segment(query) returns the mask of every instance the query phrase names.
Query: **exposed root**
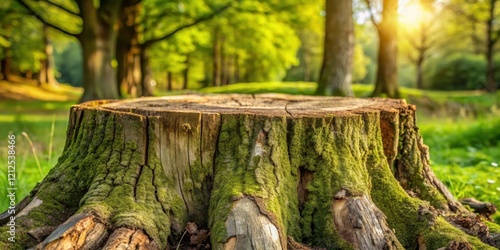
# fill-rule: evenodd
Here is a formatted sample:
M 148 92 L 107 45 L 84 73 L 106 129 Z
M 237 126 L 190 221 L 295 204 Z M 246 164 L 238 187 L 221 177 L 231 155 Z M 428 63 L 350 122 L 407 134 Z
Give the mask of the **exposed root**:
M 136 230 L 122 227 L 115 230 L 111 235 L 102 249 L 107 249 L 111 250 L 114 249 L 143 250 L 156 250 L 160 248 L 147 236 L 143 230 Z
M 246 197 L 244 197 L 234 202 L 233 207 L 226 222 L 227 236 L 225 243 L 223 245 L 223 249 L 283 249 L 279 235 L 279 232 L 277 228 L 266 215 L 262 214 L 259 208 L 254 201 Z
M 95 216 L 90 214 L 78 214 L 71 217 L 54 231 L 42 242 L 36 246 L 36 249 L 96 249 L 103 244 L 108 235 L 107 231 L 108 227 Z
M 468 213 L 470 214 L 455 214 L 447 216 L 446 219 L 453 225 L 469 235 L 474 236 L 478 238 L 483 242 L 500 249 L 500 234 L 491 234 L 486 224 L 484 223 L 479 215 Z
M 397 239 L 394 233 L 389 227 L 386 221 L 386 217 L 366 195 L 358 196 L 351 196 L 345 189 L 335 195 L 335 200 L 332 207 L 334 217 L 335 227 L 343 239 L 351 243 L 354 248 L 359 249 L 402 249 L 401 245 Z
M 483 216 L 489 220 L 491 220 L 490 216 L 496 213 L 497 209 L 495 205 L 489 202 L 482 202 L 477 200 L 473 198 L 466 198 L 459 201 L 464 205 L 469 206 L 474 212 L 479 214 Z

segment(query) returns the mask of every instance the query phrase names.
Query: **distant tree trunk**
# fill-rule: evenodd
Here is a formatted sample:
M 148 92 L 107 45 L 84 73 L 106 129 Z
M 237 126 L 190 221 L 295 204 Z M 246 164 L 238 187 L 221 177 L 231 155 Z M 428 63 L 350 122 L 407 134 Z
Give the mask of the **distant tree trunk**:
M 43 84 L 44 83 L 50 85 L 54 85 L 58 84 L 54 74 L 55 72 L 55 65 L 53 51 L 53 47 L 49 38 L 49 34 L 48 33 L 49 27 L 46 23 L 42 23 L 42 32 L 44 48 L 45 58 L 41 62 L 41 69 L 38 78 L 39 83 Z
M 183 85 L 182 89 L 184 89 L 184 90 L 188 89 L 189 80 L 189 76 L 190 60 L 190 53 L 186 54 L 185 67 L 185 69 L 183 71 Z
M 303 80 L 306 82 L 309 82 L 310 80 L 310 61 L 308 57 L 306 56 L 304 56 L 304 61 L 303 59 L 304 65 L 304 76 Z
M 234 68 L 233 79 L 233 83 L 235 83 L 239 82 L 240 78 L 240 74 L 239 59 L 239 55 L 237 54 L 235 54 L 234 59 Z
M 120 92 L 120 96 L 123 96 L 120 90 L 125 89 L 129 95 L 134 96 L 138 93 L 136 90 L 140 83 L 140 63 L 138 59 L 140 50 L 139 45 L 139 36 L 137 18 L 141 9 L 140 1 L 134 0 L 124 0 L 122 11 L 120 16 L 116 52 L 116 59 L 118 63 L 117 72 L 117 80 L 118 88 Z
M 79 10 L 83 21 L 81 34 L 77 36 L 82 46 L 84 66 L 83 71 L 83 83 L 84 93 L 80 101 L 84 101 L 100 99 L 119 99 L 119 94 L 116 73 L 112 63 L 115 58 L 117 37 L 117 28 L 122 2 L 121 0 L 107 2 L 105 3 L 101 2 L 99 7 L 96 7 L 94 1 L 78 0 Z
M 398 5 L 398 0 L 384 0 L 383 2 L 382 21 L 377 25 L 376 25 L 379 37 L 378 58 L 378 67 L 375 88 L 371 96 L 377 96 L 386 95 L 392 98 L 397 98 L 400 96 L 397 76 L 397 47 Z
M 486 87 L 487 91 L 492 93 L 497 90 L 497 85 L 495 82 L 495 73 L 493 55 L 494 57 L 494 48 L 496 43 L 500 38 L 500 32 L 495 32 L 494 27 L 495 23 L 495 18 L 496 12 L 495 14 L 496 4 L 497 0 L 489 0 L 490 4 L 489 9 L 489 16 L 486 22 L 487 29 L 486 52 L 487 69 L 486 76 L 487 76 L 486 80 Z M 495 33 L 496 33 L 496 37 L 494 37 Z
M 140 51 L 140 60 L 141 82 L 140 87 L 141 85 L 141 91 L 140 96 L 151 96 L 153 95 L 153 91 L 151 83 L 152 79 L 151 75 L 150 60 L 148 52 L 148 48 L 143 47 Z
M 8 48 L 4 48 L 4 59 L 3 57 L 0 61 L 1 73 L 3 79 L 7 81 L 10 81 L 11 79 L 11 71 L 12 59 L 10 53 L 10 49 Z
M 193 95 L 118 101 L 96 101 L 73 106 L 70 113 L 66 144 L 58 163 L 15 209 L 15 242 L 8 240 L 11 220 L 8 212 L 0 214 L 0 249 L 128 249 L 132 250 L 189 249 L 263 250 L 360 249 L 491 249 L 500 247 L 500 230 L 498 225 L 485 221 L 462 206 L 436 177 L 430 167 L 428 148 L 424 144 L 415 123 L 415 107 L 401 100 L 334 98 L 264 94 L 260 95 Z
M 170 71 L 168 71 L 167 74 L 166 82 L 167 86 L 166 90 L 169 91 L 173 90 L 172 86 L 173 82 L 172 81 L 173 73 Z
M 33 74 L 32 70 L 28 70 L 22 73 L 22 75 L 23 77 L 29 80 L 32 80 L 33 78 Z
M 229 71 L 228 72 L 229 61 L 228 54 L 225 47 L 225 37 L 223 36 L 221 36 L 220 41 L 220 53 L 221 61 L 220 59 L 221 75 L 221 85 L 228 85 Z
M 416 84 L 418 89 L 424 89 L 423 82 L 423 64 L 424 60 L 423 57 L 419 57 L 417 64 L 417 75 Z
M 212 53 L 213 59 L 213 69 L 212 86 L 220 86 L 221 84 L 221 46 L 219 34 L 220 33 L 219 28 L 215 28 L 214 30 L 213 37 L 213 45 L 212 43 L 213 49 Z
M 335 0 L 326 0 L 325 36 L 324 45 L 324 51 L 323 64 L 317 89 L 315 95 L 353 96 L 352 85 L 352 61 L 354 41 L 354 28 L 353 21 L 352 0 L 339 1 Z

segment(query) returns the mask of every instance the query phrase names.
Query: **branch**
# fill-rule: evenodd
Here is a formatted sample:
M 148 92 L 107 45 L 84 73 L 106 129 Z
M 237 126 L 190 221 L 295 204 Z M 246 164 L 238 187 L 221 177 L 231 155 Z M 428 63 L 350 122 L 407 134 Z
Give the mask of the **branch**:
M 367 5 L 370 16 L 370 19 L 373 24 L 377 29 L 378 31 L 379 27 L 379 23 L 376 22 L 373 11 L 372 12 L 372 8 L 371 1 L 369 0 L 365 0 L 366 5 Z
M 142 32 L 145 33 L 152 29 L 154 29 L 158 26 L 165 16 L 175 16 L 189 18 L 192 16 L 183 13 L 177 12 L 171 12 L 165 11 L 161 13 L 160 14 L 148 16 L 144 18 L 144 20 L 140 23 L 143 23 L 144 28 L 143 28 Z
M 254 14 L 258 14 L 267 15 L 271 14 L 275 12 L 284 11 L 286 10 L 295 8 L 304 4 L 306 3 L 304 2 L 300 2 L 292 4 L 283 6 L 282 6 L 279 8 L 272 8 L 271 10 L 263 11 L 248 9 L 243 8 L 239 7 L 232 7 L 236 10 L 241 12 L 245 12 Z
M 179 26 L 176 29 L 169 33 L 163 36 L 146 41 L 141 44 L 143 48 L 147 48 L 156 43 L 169 38 L 178 32 L 182 30 L 193 26 L 204 21 L 206 21 L 212 19 L 212 18 L 228 9 L 231 5 L 231 3 L 228 4 L 224 6 L 205 16 L 195 20 L 191 23 Z
M 36 1 L 41 1 L 46 3 L 57 8 L 66 12 L 69 14 L 75 15 L 76 16 L 80 16 L 79 13 L 69 9 L 61 5 L 48 0 L 38 0 Z
M 22 0 L 15 0 L 20 4 L 32 15 L 37 19 L 43 23 L 44 23 L 53 28 L 65 34 L 71 36 L 76 37 L 80 34 L 75 34 L 63 29 L 62 28 L 51 23 L 50 23 L 46 20 L 29 6 L 29 5 Z

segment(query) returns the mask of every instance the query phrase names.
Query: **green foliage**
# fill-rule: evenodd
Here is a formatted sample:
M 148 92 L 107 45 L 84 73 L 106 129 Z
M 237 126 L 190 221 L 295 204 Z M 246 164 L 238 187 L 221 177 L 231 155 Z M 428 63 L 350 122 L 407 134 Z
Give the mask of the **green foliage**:
M 56 75 L 57 81 L 63 83 L 67 83 L 73 86 L 81 87 L 83 84 L 82 66 L 83 62 L 81 47 L 77 42 L 71 41 L 67 41 L 63 42 L 59 42 L 55 44 L 54 62 L 55 60 L 57 74 Z
M 41 35 L 41 24 L 33 17 L 26 15 L 19 6 L 12 1 L 3 1 L 0 5 L 0 14 L 2 17 L 0 20 L 0 58 L 4 58 L 8 56 L 12 59 L 12 69 L 16 69 L 20 72 L 24 72 L 28 71 L 35 72 L 39 71 L 40 67 L 40 62 L 44 57 Z
M 430 88 L 442 90 L 467 90 L 483 88 L 486 82 L 486 77 L 485 73 L 486 65 L 483 56 L 467 54 L 455 54 L 446 58 L 433 61 L 429 66 L 434 71 L 431 75 L 430 84 Z

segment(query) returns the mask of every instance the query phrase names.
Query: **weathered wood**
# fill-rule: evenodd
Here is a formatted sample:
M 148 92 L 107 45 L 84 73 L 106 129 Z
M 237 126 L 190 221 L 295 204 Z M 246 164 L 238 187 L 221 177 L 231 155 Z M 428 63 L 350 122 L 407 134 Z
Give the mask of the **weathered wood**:
M 0 238 L 0 249 L 32 248 L 41 249 L 154 249 L 197 247 L 203 249 L 305 249 L 435 249 L 444 247 L 469 246 L 486 249 L 497 246 L 497 232 L 489 231 L 488 224 L 466 210 L 435 176 L 430 167 L 429 155 L 415 124 L 415 108 L 401 100 L 383 99 L 333 98 L 264 94 L 260 95 L 196 95 L 89 102 L 72 107 L 64 152 L 58 163 L 19 208 L 17 220 L 17 241 L 11 244 L 3 233 Z M 474 220 L 461 220 L 465 215 Z M 7 231 L 8 224 L 1 229 Z

